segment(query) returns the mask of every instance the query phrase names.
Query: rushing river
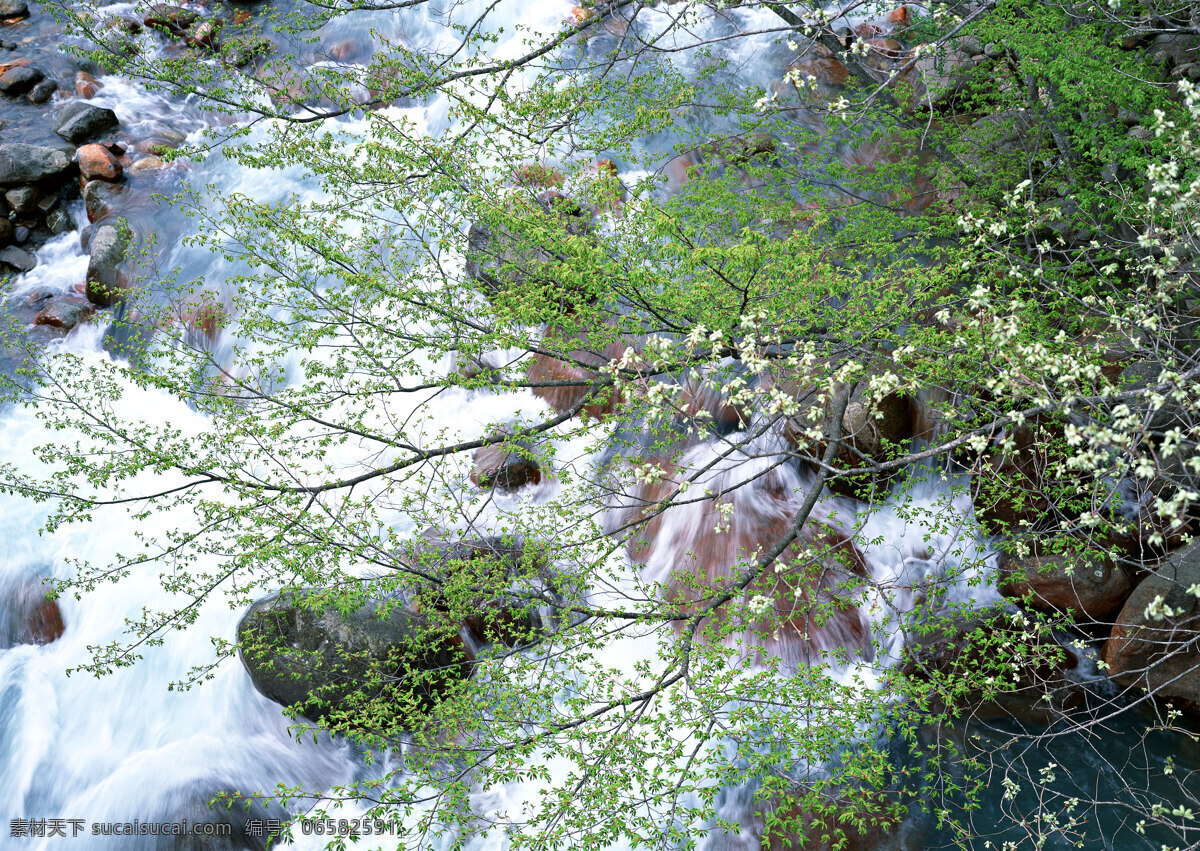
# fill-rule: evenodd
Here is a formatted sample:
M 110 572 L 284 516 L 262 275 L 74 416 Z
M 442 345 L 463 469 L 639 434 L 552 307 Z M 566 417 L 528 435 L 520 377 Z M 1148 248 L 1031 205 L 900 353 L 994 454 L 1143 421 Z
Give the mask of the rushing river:
M 0 568 L 0 600 L 17 601 L 0 610 L 0 781 L 0 848 L 262 848 L 261 830 L 291 814 L 276 804 L 230 813 L 204 807 L 218 793 L 268 791 L 281 782 L 318 792 L 377 773 L 345 741 L 296 736 L 278 705 L 256 692 L 242 665 L 227 661 L 208 682 L 184 691 L 167 688 L 213 655 L 208 635 L 232 640 L 239 615 L 220 598 L 206 602 L 194 627 L 144 651 L 142 661 L 103 677 L 67 672 L 88 657 L 89 649 L 122 639 L 124 624 L 147 607 L 167 607 L 173 601 L 154 576 L 133 575 L 77 598 L 60 599 L 63 635 L 48 644 L 29 643 L 21 623 L 44 578 L 67 576 L 78 559 L 102 565 L 133 548 L 135 533 L 153 538 L 166 532 L 165 517 L 137 521 L 121 506 L 101 509 L 93 522 L 40 535 L 46 514 L 40 505 L 8 495 L 0 498 L 0 537 L 6 542 Z M 871 579 L 886 587 L 908 588 L 953 575 L 951 601 L 989 604 L 999 599 L 995 589 L 961 564 L 990 565 L 989 548 L 976 526 L 969 498 L 951 493 L 953 483 L 933 477 L 913 494 L 905 511 L 885 502 L 861 520 L 857 531 Z M 164 170 L 155 186 L 165 192 L 182 176 L 195 186 L 211 184 L 219 195 L 236 191 L 267 201 L 314 196 L 318 189 L 299 173 L 254 171 L 217 154 L 201 161 Z M 161 124 L 196 133 L 205 119 L 195 108 L 118 79 L 107 78 L 93 102 L 115 109 L 126 133 L 150 132 Z M 448 38 L 443 18 L 421 5 L 409 11 L 350 15 L 324 29 L 322 43 L 380 44 L 389 37 L 436 45 Z M 531 395 L 457 391 L 439 395 L 426 413 L 467 439 L 482 434 L 488 423 L 545 407 Z M 139 220 L 154 222 L 158 269 L 180 268 L 183 278 L 221 282 L 242 270 L 219 257 L 181 243 L 189 222 L 146 201 Z M 39 249 L 39 267 L 16 280 L 9 299 L 16 302 L 41 289 L 70 294 L 88 267 L 77 233 L 68 233 Z M 516 25 L 547 33 L 559 27 L 570 7 L 555 0 L 500 4 L 485 24 L 497 33 L 496 55 L 515 55 L 525 36 Z M 0 462 L 38 472 L 34 448 L 45 442 L 72 440 L 70 433 L 49 432 L 31 409 L 9 408 L 0 415 Z M 166 422 L 202 440 L 210 425 L 194 409 L 167 395 L 129 387 L 121 403 L 129 419 Z M 669 512 L 647 564 L 647 579 L 665 578 L 706 522 L 697 509 Z M 766 84 L 781 65 L 778 39 L 765 37 L 737 43 L 730 67 L 748 83 Z M 886 605 L 870 608 L 870 631 L 893 642 L 879 661 L 846 666 L 838 675 L 870 688 L 899 654 L 895 643 L 902 640 Z M 102 318 L 46 345 L 43 358 L 73 356 L 86 366 L 109 359 Z M 102 834 L 135 819 L 144 824 L 230 824 L 234 835 L 225 841 Z M 446 102 L 439 99 L 404 111 L 433 137 L 446 131 Z M 713 487 L 750 479 L 769 458 L 770 446 L 752 462 L 726 464 L 711 474 Z M 617 671 L 654 652 L 655 638 L 616 643 L 608 661 Z M 504 811 L 538 791 L 515 784 L 480 797 L 479 806 Z M 762 504 L 764 483 L 737 492 L 736 516 L 746 518 L 782 509 Z M 32 820 L 81 839 L 65 845 L 55 836 L 10 836 L 8 819 Z M 750 789 L 729 788 L 722 797 L 722 815 L 735 820 L 750 813 Z M 935 847 L 944 837 L 926 826 L 906 832 L 903 847 Z M 581 444 L 562 444 L 557 457 L 584 466 L 595 461 Z M 831 496 L 819 510 L 853 518 L 854 504 Z M 803 485 L 799 474 L 784 466 L 776 490 L 793 491 Z M 714 836 L 705 846 L 711 849 L 742 847 L 740 837 Z M 703 465 L 713 447 L 700 445 L 684 463 Z M 295 847 L 322 847 L 324 837 L 297 837 Z M 535 494 L 541 503 L 558 497 L 552 481 Z M 230 357 L 232 342 L 222 338 L 213 345 L 219 357 Z M 497 512 L 520 511 L 519 499 L 498 506 Z M 81 204 L 71 211 L 79 227 L 87 224 Z M 348 819 L 363 810 L 349 805 L 335 812 Z M 355 118 L 343 120 L 345 131 L 356 132 Z M 1060 764 L 1083 756 L 1053 756 Z M 673 140 L 648 140 L 665 148 Z

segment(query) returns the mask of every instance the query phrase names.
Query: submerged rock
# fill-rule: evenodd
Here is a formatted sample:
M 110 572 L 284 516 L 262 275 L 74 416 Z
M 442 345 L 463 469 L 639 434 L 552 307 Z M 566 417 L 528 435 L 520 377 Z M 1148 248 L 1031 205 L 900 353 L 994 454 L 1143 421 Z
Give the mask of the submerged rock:
M 64 623 L 59 605 L 56 600 L 47 598 L 43 587 L 33 582 L 29 582 L 7 593 L 0 601 L 0 649 L 25 644 L 45 645 L 57 640 L 64 632 Z
M 118 205 L 116 200 L 125 192 L 123 187 L 106 180 L 90 180 L 86 184 L 82 193 L 88 220 L 94 223 L 99 222 L 111 215 Z
M 78 71 L 75 76 L 74 83 L 74 89 L 76 94 L 82 98 L 89 99 L 95 96 L 103 86 L 96 80 L 94 76 L 84 71 Z
M 166 165 L 165 161 L 159 157 L 152 155 L 146 155 L 134 161 L 129 168 L 130 175 L 137 175 L 162 170 Z

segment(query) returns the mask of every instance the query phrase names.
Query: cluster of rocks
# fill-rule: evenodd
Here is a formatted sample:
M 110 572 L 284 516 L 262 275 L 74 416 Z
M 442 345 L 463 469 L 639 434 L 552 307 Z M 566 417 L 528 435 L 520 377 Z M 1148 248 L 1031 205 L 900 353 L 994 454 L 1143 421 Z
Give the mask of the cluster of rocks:
M 21 273 L 35 269 L 37 247 L 53 236 L 73 231 L 76 225 L 66 207 L 82 198 L 90 224 L 81 234 L 81 243 L 89 255 L 87 276 L 76 294 L 58 294 L 43 290 L 30 294 L 22 304 L 9 306 L 19 315 L 29 314 L 31 324 L 65 332 L 87 319 L 97 308 L 112 307 L 122 299 L 130 280 L 131 229 L 119 215 L 125 205 L 126 176 L 150 173 L 166 165 L 159 154 L 181 143 L 185 136 L 165 128 L 134 145 L 121 139 L 120 122 L 114 110 L 89 102 L 104 86 L 88 71 L 76 70 L 72 86 L 60 87 L 59 81 L 24 57 L 0 63 L 0 94 L 40 103 L 57 94 L 44 113 L 47 129 L 63 141 L 56 144 L 0 143 L 0 272 Z
M 40 231 L 45 235 L 67 232 L 73 225 L 60 204 L 79 192 L 71 180 L 74 169 L 69 151 L 16 143 L 0 145 L 0 240 L 0 267 L 19 272 L 30 271 L 36 264 L 36 257 L 23 246 L 37 240 Z
M 233 67 L 250 66 L 274 53 L 274 45 L 268 38 L 260 34 L 240 30 L 251 19 L 251 13 L 244 9 L 235 10 L 230 17 L 205 17 L 195 10 L 177 5 L 160 3 L 152 5 L 140 19 L 124 13 L 110 16 L 106 22 L 110 28 L 130 36 L 140 34 L 145 28 L 157 33 L 182 48 L 202 51 Z
M 4 69 L 0 76 L 0 93 L 14 98 L 23 97 L 31 104 L 43 104 L 50 100 L 59 87 L 57 81 L 48 77 L 43 71 L 27 64 L 27 60 L 19 60 L 1 65 Z
M 57 103 L 43 113 L 52 132 L 63 141 L 54 145 L 18 143 L 0 144 L 0 271 L 27 272 L 36 266 L 35 248 L 51 236 L 71 231 L 75 226 L 64 205 L 80 197 L 80 174 L 88 175 L 93 162 L 85 148 L 77 157 L 76 145 L 108 134 L 120 125 L 113 110 L 78 99 L 61 108 Z M 63 88 L 54 74 L 35 66 L 30 56 L 20 56 L 0 62 L 0 95 L 19 102 L 45 104 L 57 94 L 59 100 L 69 99 L 73 93 Z M 90 99 L 100 87 L 91 75 L 79 70 L 75 77 L 73 94 Z M 5 21 L 28 16 L 28 9 L 23 0 L 0 0 L 11 7 Z M 120 173 L 107 169 L 108 179 L 118 179 Z
M 76 226 L 64 206 L 82 195 L 91 221 L 100 221 L 112 214 L 115 189 L 129 160 L 121 143 L 111 141 L 55 148 L 16 143 L 0 145 L 0 190 L 4 191 L 0 209 L 0 263 L 15 272 L 28 272 L 38 263 L 32 249 L 53 235 L 69 232 Z M 89 300 L 97 306 L 112 306 L 124 285 L 120 272 L 129 242 L 126 231 L 119 224 L 102 224 L 90 237 L 91 250 L 86 290 Z M 113 111 L 80 101 L 70 104 L 59 116 L 54 129 L 68 142 L 81 142 L 116 128 L 118 122 Z M 39 313 L 34 323 L 67 330 L 87 315 L 69 296 L 62 305 L 53 299 Z

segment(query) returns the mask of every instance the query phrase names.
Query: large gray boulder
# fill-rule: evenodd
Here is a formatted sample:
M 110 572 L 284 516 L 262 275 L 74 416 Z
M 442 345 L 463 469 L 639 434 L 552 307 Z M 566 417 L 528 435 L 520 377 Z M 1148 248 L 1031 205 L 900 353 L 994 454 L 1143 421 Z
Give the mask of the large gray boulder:
M 380 731 L 410 728 L 456 684 L 470 676 L 473 656 L 459 636 L 430 631 L 427 619 L 393 601 L 375 601 L 345 615 L 332 606 L 329 596 L 313 589 L 261 599 L 248 610 L 237 627 L 241 658 L 256 688 L 266 696 L 315 721 L 324 717 L 330 729 Z
M 65 152 L 52 148 L 21 143 L 0 144 L 0 186 L 10 186 L 32 183 L 50 179 L 63 178 L 72 166 L 71 157 Z
M 130 284 L 128 276 L 123 272 L 131 240 L 131 234 L 125 222 L 99 224 L 92 236 L 89 249 L 89 261 L 86 276 L 86 295 L 90 301 L 103 307 L 110 307 L 122 300 Z
M 0 0 L 0 18 L 22 18 L 28 16 L 29 12 L 28 6 L 25 0 Z
M 8 268 L 21 273 L 30 271 L 37 266 L 37 260 L 34 254 L 16 246 L 8 246 L 0 250 L 0 268 Z
M 118 118 L 112 110 L 81 101 L 77 101 L 68 106 L 59 117 L 55 127 L 55 132 L 69 141 L 76 143 L 114 129 L 119 126 Z

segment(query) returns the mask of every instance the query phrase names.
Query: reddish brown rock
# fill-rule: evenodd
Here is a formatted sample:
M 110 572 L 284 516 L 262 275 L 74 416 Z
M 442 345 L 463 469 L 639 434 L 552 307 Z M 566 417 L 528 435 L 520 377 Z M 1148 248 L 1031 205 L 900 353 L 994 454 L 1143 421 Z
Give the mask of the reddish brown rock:
M 474 463 L 470 478 L 475 485 L 484 489 L 493 488 L 503 491 L 514 491 L 528 484 L 536 485 L 542 481 L 542 472 L 536 460 L 529 456 L 527 449 L 523 451 L 510 443 L 499 443 L 477 449 L 473 457 Z
M 912 23 L 912 17 L 909 9 L 907 5 L 902 5 L 887 15 L 887 22 L 894 27 L 905 27 Z
M 82 71 L 78 71 L 75 76 L 74 87 L 76 93 L 79 97 L 89 99 L 96 96 L 102 86 L 92 75 Z
M 130 172 L 134 173 L 149 172 L 160 170 L 166 166 L 166 162 L 159 157 L 152 155 L 147 155 L 133 161 L 129 168 Z
M 865 42 L 869 49 L 865 57 L 864 64 L 881 75 L 886 75 L 897 65 L 897 61 L 904 54 L 904 50 L 898 41 L 890 38 L 869 38 Z
M 343 39 L 331 45 L 328 51 L 330 57 L 342 62 L 366 64 L 374 52 L 374 43 L 368 34 L 364 32 L 354 37 Z
M 227 321 L 227 313 L 224 305 L 210 299 L 204 299 L 184 312 L 182 319 L 186 327 L 194 334 L 202 336 L 207 343 L 212 344 L 216 342 Z
M 891 38 L 869 38 L 866 43 L 872 48 L 872 53 L 877 53 L 889 59 L 898 59 L 903 53 L 903 47 L 899 42 Z
M 142 32 L 143 26 L 141 22 L 135 18 L 123 16 L 111 16 L 104 21 L 106 28 L 123 32 L 129 35 L 135 35 Z
M 845 86 L 849 78 L 849 72 L 846 66 L 824 45 L 818 44 L 810 52 L 796 62 L 789 66 L 789 71 L 794 71 L 802 77 L 813 76 L 817 84 L 826 88 L 839 88 Z
M 53 299 L 43 306 L 34 319 L 34 325 L 52 327 L 64 331 L 68 331 L 89 319 L 93 311 L 92 305 L 84 299 L 65 297 Z
M 123 168 L 117 157 L 103 145 L 97 144 L 82 145 L 78 150 L 78 159 L 80 171 L 86 180 L 96 180 L 115 181 L 121 179 Z
M 725 434 L 745 428 L 750 422 L 750 415 L 745 406 L 730 404 L 727 397 L 714 390 L 707 384 L 693 380 L 688 382 L 683 386 L 679 401 L 681 415 L 686 419 L 694 419 L 702 432 L 710 427 L 722 434 Z
M 55 600 L 47 598 L 45 590 L 42 586 L 31 582 L 17 589 L 10 599 L 0 606 L 0 648 L 23 644 L 48 645 L 61 637 L 65 628 L 60 608 Z
M 1177 698 L 1185 701 L 1194 709 L 1200 707 L 1200 601 L 1195 592 L 1200 589 L 1200 543 L 1192 543 L 1156 565 L 1150 575 L 1137 586 L 1124 605 L 1102 650 L 1102 659 L 1111 678 L 1122 685 L 1138 687 L 1163 698 Z
M 1066 555 L 1047 555 L 1003 560 L 1001 567 L 1001 590 L 1007 596 L 1027 602 L 1032 609 L 1044 612 L 1075 612 L 1082 620 L 1103 621 L 1109 618 L 1123 606 L 1133 587 L 1126 573 L 1106 556 L 1090 553 L 1082 556 Z
M 576 26 L 582 25 L 599 17 L 597 12 L 591 9 L 580 6 L 573 6 L 570 11 L 570 17 L 567 22 Z
M 622 355 L 626 347 L 617 343 L 608 343 L 600 353 L 581 349 L 567 353 L 573 363 L 540 354 L 535 355 L 528 370 L 528 378 L 531 383 L 552 385 L 548 386 L 534 386 L 530 388 L 534 395 L 546 401 L 552 408 L 561 413 L 570 410 L 592 393 L 591 383 L 602 377 L 595 369 Z M 601 387 L 583 408 L 583 413 L 600 420 L 612 414 L 619 402 L 610 387 Z M 558 332 L 552 328 L 547 331 L 548 340 L 558 336 Z M 565 382 L 559 386 L 553 386 L 554 382 Z
M 813 514 L 775 566 L 747 586 L 737 600 L 716 610 L 699 636 L 705 640 L 721 640 L 762 660 L 770 657 L 791 671 L 833 657 L 872 658 L 873 652 L 870 624 L 861 606 L 868 565 L 854 541 Z M 790 530 L 803 495 L 792 490 L 798 483 L 776 468 L 739 487 L 721 476 L 705 484 L 712 491 L 736 490 L 728 515 L 721 508 L 722 499 L 709 498 L 695 504 L 668 506 L 664 502 L 678 486 L 682 474 L 667 460 L 658 464 L 667 475 L 653 484 L 639 486 L 630 496 L 629 507 L 617 515 L 618 525 L 629 530 L 625 547 L 632 561 L 643 563 L 647 580 L 662 583 L 666 598 L 686 610 L 734 579 L 748 560 L 774 545 Z M 759 617 L 745 608 L 746 602 L 756 596 L 771 601 Z
M 44 645 L 51 643 L 61 637 L 65 629 L 60 609 L 56 601 L 52 599 L 46 599 L 36 605 L 30 613 L 27 623 L 28 635 L 32 643 Z
M 223 23 L 218 18 L 204 21 L 195 26 L 185 40 L 191 46 L 207 50 L 216 49 L 218 36 Z

